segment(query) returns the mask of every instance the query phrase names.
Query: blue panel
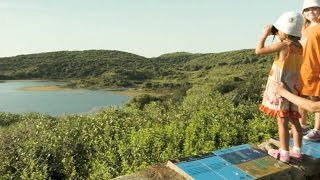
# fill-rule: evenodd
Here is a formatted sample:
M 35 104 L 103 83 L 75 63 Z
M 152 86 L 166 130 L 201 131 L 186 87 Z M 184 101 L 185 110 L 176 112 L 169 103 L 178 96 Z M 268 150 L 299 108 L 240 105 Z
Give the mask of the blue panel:
M 272 158 L 266 153 L 259 149 L 248 144 L 236 146 L 230 148 L 218 150 L 204 155 L 198 156 L 194 156 L 172 161 L 170 161 L 187 174 L 193 178 L 197 180 L 218 180 L 222 179 L 243 180 L 251 180 L 257 178 L 263 177 L 273 173 L 276 173 L 281 170 L 287 168 L 283 166 L 278 167 L 273 164 L 276 160 Z M 271 158 L 271 161 L 268 159 Z
M 319 159 L 320 157 L 320 143 L 318 140 L 317 142 L 305 140 L 303 139 L 301 150 L 303 154 L 307 155 L 314 159 Z M 290 141 L 290 145 L 293 146 L 293 140 L 291 137 Z
M 249 161 L 259 158 L 267 156 L 268 155 L 264 152 L 249 145 L 244 145 L 246 146 L 240 145 L 242 146 L 236 146 L 229 149 L 231 150 L 224 150 L 214 151 L 214 153 L 218 155 L 227 161 L 235 165 Z
M 253 180 L 254 178 L 240 170 L 233 166 L 229 166 L 216 171 L 211 171 L 201 174 L 195 175 L 197 176 L 191 176 L 196 180 L 235 180 Z
M 249 175 L 244 172 L 238 168 L 229 163 L 218 156 L 207 156 L 204 158 L 195 159 L 192 161 L 183 161 L 175 164 L 177 166 L 189 175 L 195 179 L 203 180 L 222 179 L 233 179 L 237 180 L 238 179 L 245 180 L 254 179 Z
M 199 160 L 201 163 L 209 168 L 213 171 L 220 176 L 225 178 L 226 179 L 253 179 L 252 177 L 243 171 L 236 167 L 219 157 L 216 157 L 215 160 L 213 158 L 207 159 L 203 159 Z
M 311 141 L 303 140 L 302 147 L 302 149 L 301 147 L 303 153 L 307 155 L 311 156 L 311 158 L 318 159 L 320 158 L 320 144 L 319 142 L 315 142 Z
M 176 164 L 179 168 L 183 170 L 191 176 L 193 177 L 199 174 L 205 173 L 210 171 L 210 169 L 208 167 L 204 166 L 198 161 L 189 161 L 191 162 L 187 162 Z

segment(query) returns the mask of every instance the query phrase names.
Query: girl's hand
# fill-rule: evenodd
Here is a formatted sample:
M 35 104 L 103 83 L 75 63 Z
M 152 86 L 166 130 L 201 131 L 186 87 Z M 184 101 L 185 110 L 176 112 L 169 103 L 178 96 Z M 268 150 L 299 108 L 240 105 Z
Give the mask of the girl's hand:
M 263 34 L 263 35 L 267 36 L 272 35 L 271 31 L 272 27 L 272 25 L 267 25 L 264 27 Z

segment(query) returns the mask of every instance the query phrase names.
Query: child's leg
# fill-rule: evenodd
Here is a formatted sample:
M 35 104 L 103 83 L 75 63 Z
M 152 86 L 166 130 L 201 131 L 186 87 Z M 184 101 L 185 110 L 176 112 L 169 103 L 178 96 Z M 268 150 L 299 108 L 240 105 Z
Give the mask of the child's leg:
M 306 126 L 307 126 L 307 111 L 304 109 L 300 107 L 299 108 L 299 113 L 301 114 L 301 118 L 299 118 L 299 121 L 301 125 Z
M 320 113 L 318 112 L 317 111 L 314 115 L 314 129 L 320 130 Z M 311 100 L 316 102 L 319 101 L 320 101 L 320 98 L 318 97 L 311 97 Z
M 299 108 L 299 112 L 301 116 L 301 118 L 299 118 L 299 121 L 302 128 L 302 134 L 305 135 L 309 132 L 310 129 L 308 125 L 307 124 L 307 119 L 308 111 L 307 111 L 304 109 L 300 107 Z M 309 99 L 307 96 L 301 96 L 304 98 Z
M 277 118 L 278 124 L 278 131 L 280 143 L 280 147 L 279 148 L 286 151 L 289 151 L 289 136 L 288 119 L 286 118 Z
M 314 129 L 320 130 L 320 113 L 318 112 L 315 113 L 315 118 Z M 312 97 L 312 100 L 318 102 L 316 101 L 320 101 L 320 98 L 318 97 Z
M 284 118 L 277 118 L 278 124 L 278 131 L 280 144 L 279 149 L 270 149 L 268 150 L 268 154 L 275 158 L 276 158 L 283 162 L 288 162 L 290 161 L 289 144 L 289 134 L 288 123 L 288 119 Z
M 320 113 L 318 112 L 316 113 L 315 114 L 315 120 L 314 129 L 320 130 Z
M 299 119 L 291 119 L 289 120 L 292 126 L 292 131 L 294 144 L 292 149 L 290 149 L 289 156 L 293 158 L 298 161 L 302 161 L 303 157 L 301 152 L 302 140 L 302 129 L 300 124 L 298 120 Z
M 314 129 L 310 130 L 305 136 L 303 136 L 304 139 L 312 141 L 320 141 L 320 113 L 318 112 L 316 113 L 315 114 L 315 118 Z M 312 97 L 312 100 L 315 101 L 319 102 L 320 100 L 320 98 L 318 97 Z
M 300 124 L 298 120 L 299 119 L 291 119 L 289 120 L 292 126 L 292 131 L 294 143 L 294 146 L 298 148 L 301 148 L 302 144 L 302 129 Z

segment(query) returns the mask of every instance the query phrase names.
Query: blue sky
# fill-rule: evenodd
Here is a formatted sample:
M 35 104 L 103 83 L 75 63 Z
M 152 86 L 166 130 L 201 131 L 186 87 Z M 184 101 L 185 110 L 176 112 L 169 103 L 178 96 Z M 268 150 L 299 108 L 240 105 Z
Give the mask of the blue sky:
M 265 24 L 272 24 L 285 11 L 294 11 L 301 12 L 302 0 L 297 1 L 289 0 L 270 0 L 266 1 L 258 0 L 162 0 L 0 0 L 0 57 L 4 57 L 25 54 L 66 50 L 79 50 L 100 49 L 125 51 L 147 57 L 156 57 L 163 54 L 181 51 L 195 53 L 212 53 L 251 48 L 255 47 Z

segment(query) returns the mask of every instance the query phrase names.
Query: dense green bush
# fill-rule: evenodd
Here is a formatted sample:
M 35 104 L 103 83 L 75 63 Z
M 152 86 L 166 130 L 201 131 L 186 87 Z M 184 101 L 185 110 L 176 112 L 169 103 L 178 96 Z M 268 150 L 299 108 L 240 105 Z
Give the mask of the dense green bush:
M 101 178 L 108 179 L 124 174 L 131 173 L 154 163 L 165 162 L 170 159 L 209 152 L 217 149 L 250 142 L 257 143 L 269 138 L 276 133 L 275 121 L 260 114 L 256 105 L 234 105 L 230 96 L 224 96 L 218 92 L 213 92 L 211 86 L 195 86 L 188 90 L 187 94 L 181 104 L 177 105 L 169 102 L 150 102 L 144 105 L 143 109 L 137 106 L 127 106 L 121 109 L 109 108 L 90 116 L 70 115 L 54 118 L 40 114 L 13 115 L 2 113 L 0 117 L 0 122 L 12 122 L 2 126 L 0 131 L 0 176 L 6 179 L 93 179 Z

